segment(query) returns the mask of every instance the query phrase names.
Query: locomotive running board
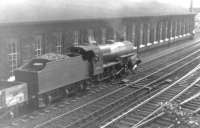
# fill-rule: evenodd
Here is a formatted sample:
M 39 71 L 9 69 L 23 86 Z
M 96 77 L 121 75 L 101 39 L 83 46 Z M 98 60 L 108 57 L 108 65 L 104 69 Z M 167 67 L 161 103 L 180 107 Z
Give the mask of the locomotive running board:
M 116 62 L 112 62 L 105 64 L 103 64 L 103 68 L 106 68 L 111 66 L 116 65 L 120 63 L 119 61 L 114 61 Z
M 130 54 L 120 56 L 120 58 L 124 58 L 129 57 L 137 54 L 133 53 L 130 53 Z

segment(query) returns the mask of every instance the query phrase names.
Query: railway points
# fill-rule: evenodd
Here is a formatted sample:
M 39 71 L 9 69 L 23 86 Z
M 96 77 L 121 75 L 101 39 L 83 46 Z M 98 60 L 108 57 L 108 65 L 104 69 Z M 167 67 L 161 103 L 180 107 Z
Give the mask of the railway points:
M 171 65 L 166 66 L 169 68 L 164 70 L 167 71 L 169 71 L 169 69 L 173 70 L 173 67 L 172 69 Z M 181 61 L 183 62 L 179 64 L 180 65 L 184 64 L 186 62 L 190 60 L 185 59 L 187 60 L 181 59 L 185 61 Z M 196 56 L 198 56 L 198 54 L 195 55 L 195 51 L 193 54 Z M 191 55 L 190 59 L 191 58 L 193 58 L 195 57 Z M 176 65 L 177 68 L 179 66 L 177 65 Z M 37 125 L 40 126 L 40 125 L 41 124 Z M 198 53 L 197 51 L 196 53 Z M 159 76 L 158 74 L 157 76 Z M 147 82 L 149 82 L 148 80 Z M 51 122 L 50 120 L 49 122 Z M 170 69 L 170 67 L 171 67 L 171 68 Z M 166 73 L 166 72 L 165 71 L 165 73 Z M 127 92 L 126 91 L 126 93 L 127 93 Z M 44 123 L 45 123 L 45 122 L 44 121 Z M 46 125 L 45 124 L 45 126 L 46 126 Z
M 199 75 L 199 67 L 200 65 L 199 65 L 190 72 L 172 84 L 166 88 L 162 90 L 158 93 L 149 98 L 140 104 L 136 106 L 124 113 L 105 124 L 106 125 L 101 126 L 101 128 L 103 128 L 110 127 L 108 128 L 115 127 L 119 127 L 136 128 L 140 126 L 140 124 L 158 112 L 162 107 L 161 108 L 158 104 L 157 106 L 156 103 L 168 101 L 169 100 L 170 102 L 174 100 L 191 88 L 195 86 L 200 80 Z M 189 87 L 188 85 L 189 83 Z
M 76 108 L 76 106 L 81 105 L 80 100 L 84 105 L 84 103 L 82 102 L 87 101 L 85 100 L 79 96 L 75 98 L 72 98 L 69 102 L 67 101 L 63 103 L 59 103 L 61 104 L 51 106 L 44 110 L 36 112 L 33 113 L 28 116 L 25 115 L 25 116 L 19 119 L 16 119 L 13 124 L 18 124 L 20 126 L 19 124 L 24 124 L 22 123 L 27 124 L 28 122 L 33 122 L 32 125 L 29 123 L 31 125 L 27 125 L 28 128 L 29 127 L 34 126 L 34 124 L 37 124 L 42 121 L 46 121 L 43 119 L 47 118 L 46 119 L 54 117 L 54 116 L 62 114 L 62 113 L 71 109 Z M 112 84 L 111 83 L 108 89 L 108 87 L 105 83 L 101 88 L 105 90 L 102 92 L 106 92 L 104 94 L 100 92 L 99 91 L 99 96 L 101 95 L 105 95 L 107 90 L 108 93 L 110 88 L 111 89 L 110 91 L 115 88 L 116 90 L 118 87 L 118 86 L 112 86 Z M 88 98 L 88 102 L 92 97 L 90 97 L 96 93 L 94 92 L 95 93 L 90 93 L 91 95 L 89 96 L 90 98 L 86 95 L 84 97 Z M 136 80 L 137 79 L 138 79 L 140 75 L 138 74 L 134 76 Z M 197 45 L 190 45 L 192 46 L 197 49 L 198 49 L 198 42 Z M 154 63 L 153 65 L 154 71 L 158 70 L 159 68 L 155 69 L 155 65 Z M 192 50 L 191 51 L 188 48 L 188 53 L 187 52 L 185 53 L 186 55 L 191 52 Z M 143 76 L 147 75 L 144 71 L 144 75 L 141 71 L 141 76 Z M 62 109 L 61 110 L 58 114 L 58 109 Z M 68 109 L 63 109 L 64 107 L 68 107 Z M 158 64 L 159 61 L 159 59 L 157 63 L 156 61 L 154 62 Z M 34 121 L 37 120 L 37 118 L 41 121 Z M 102 89 L 96 89 L 100 91 Z M 181 54 L 179 53 L 178 53 L 177 56 Z M 49 117 L 48 117 L 49 115 L 53 115 Z M 163 60 L 167 60 L 165 59 L 163 58 Z M 183 56 L 185 56 L 184 53 Z M 166 54 L 165 58 L 167 56 Z M 93 97 L 94 99 L 95 97 L 95 96 Z M 69 105 L 72 104 L 72 106 Z M 193 50 L 194 51 L 195 51 L 195 49 Z M 176 56 L 175 53 L 174 55 Z M 171 59 L 166 59 L 169 60 Z M 149 64 L 151 65 L 150 62 Z M 192 49 L 194 48 L 190 48 Z M 180 51 L 182 51 L 181 49 Z M 181 58 L 180 56 L 179 58 Z M 187 61 L 186 59 L 185 61 Z M 163 65 L 162 63 L 161 65 Z M 150 65 L 149 67 L 151 67 Z M 97 90 L 96 92 L 98 92 Z M 54 109 L 54 113 L 53 111 Z M 41 116 L 38 116 L 39 115 Z

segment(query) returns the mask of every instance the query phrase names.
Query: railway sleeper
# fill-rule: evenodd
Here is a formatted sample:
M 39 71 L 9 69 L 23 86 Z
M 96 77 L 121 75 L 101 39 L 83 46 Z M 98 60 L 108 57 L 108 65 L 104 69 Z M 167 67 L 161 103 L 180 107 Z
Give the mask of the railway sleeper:
M 160 119 L 165 120 L 170 122 L 171 120 L 172 119 L 168 117 L 166 113 L 165 115 L 164 115 L 158 119 Z
M 147 115 L 154 111 L 154 109 L 146 107 L 142 107 L 141 109 L 140 107 L 140 111 L 148 113 L 147 114 Z M 155 107 L 155 109 L 156 109 L 156 108 Z
M 178 98 L 173 101 L 176 103 L 181 103 L 182 101 L 182 99 L 180 98 Z
M 151 86 L 152 89 L 156 89 L 160 88 L 165 85 L 169 85 L 165 83 L 156 83 Z
M 86 111 L 95 110 L 91 112 L 93 112 L 101 109 L 102 107 L 103 106 L 95 105 L 91 105 L 93 106 L 89 106 L 84 109 L 84 111 Z
M 150 79 L 146 78 L 144 78 L 139 81 L 135 83 L 137 84 L 143 84 Z
M 131 124 L 135 124 L 140 121 L 141 118 L 133 117 L 128 116 L 122 119 L 123 120 L 133 123 Z
M 200 106 L 200 100 L 194 100 L 196 101 L 192 101 L 192 103 L 198 105 L 196 106 Z
M 170 90 L 171 89 L 175 89 L 173 88 L 178 89 L 182 89 L 185 88 L 188 84 L 187 83 L 189 82 L 185 82 L 181 84 L 179 83 L 178 83 L 174 86 L 172 86 L 174 87 L 169 89 Z
M 183 94 L 176 99 L 187 99 L 188 98 L 193 94 L 195 93 L 193 92 L 194 93 L 189 92 L 187 92 Z
M 136 111 L 138 112 L 131 113 L 130 116 L 132 116 L 139 115 L 143 117 L 147 116 L 149 113 L 150 112 L 142 111 Z
M 155 75 L 151 75 L 147 77 L 147 79 L 152 80 L 154 80 L 158 78 L 160 76 Z
M 137 84 L 133 85 L 140 88 L 145 87 L 146 84 L 142 83 L 144 84 L 139 84 L 135 83 Z
M 200 106 L 200 105 L 192 103 L 188 103 L 181 106 L 186 107 L 187 107 L 187 106 L 191 108 L 199 108 Z
M 195 101 L 191 101 L 183 105 L 185 105 L 189 106 L 187 105 L 191 106 L 198 107 L 196 108 L 200 107 L 200 105 L 199 101 L 193 102 Z
M 200 101 L 200 97 L 198 97 L 194 99 L 194 101 L 199 102 Z
M 145 128 L 163 128 L 158 125 L 160 124 L 153 123 L 149 125 L 151 126 L 149 127 L 148 126 L 146 127 Z
M 158 96 L 161 97 L 172 97 L 178 94 L 180 91 L 167 91 L 165 92 Z M 182 91 L 182 90 L 181 89 L 181 91 Z
M 181 107 L 192 110 L 195 110 L 199 107 L 188 105 L 184 105 Z
M 49 125 L 42 126 L 39 128 L 62 128 L 64 126 L 57 124 L 58 125 L 53 124 L 49 124 Z
M 150 93 L 153 88 L 153 87 L 146 86 L 148 87 L 144 87 L 144 89 L 147 89 Z
M 173 93 L 175 94 L 169 93 L 167 94 L 159 95 L 159 96 L 155 98 L 160 99 L 167 101 L 169 100 L 178 94 L 179 93 Z
M 123 128 L 125 126 L 126 127 L 130 127 L 134 125 L 136 123 L 131 122 L 128 120 L 121 120 L 119 121 L 121 125 L 122 123 Z
M 131 119 L 137 121 L 136 123 L 143 119 L 145 116 L 141 114 L 131 114 L 126 117 L 124 118 Z
M 81 117 L 89 115 L 91 112 L 88 110 L 80 110 L 76 115 L 75 113 L 75 117 L 77 115 L 79 117 Z
M 154 105 L 158 107 L 161 106 L 162 103 L 167 101 L 162 100 L 158 99 L 160 100 L 157 99 L 155 99 L 149 102 L 156 104 Z
M 200 84 L 196 84 L 193 86 L 200 88 Z
M 146 103 L 146 105 L 154 107 L 155 107 L 159 106 L 153 102 L 149 101 L 150 102 Z
M 95 103 L 95 106 L 101 107 L 101 108 L 109 104 L 110 102 L 111 101 L 103 100 L 105 101 Z M 114 98 L 113 101 L 115 100 Z
M 19 126 L 22 122 L 19 120 L 14 120 L 14 122 L 13 120 L 11 124 L 17 126 Z
M 159 102 L 164 102 L 162 101 L 166 102 L 167 101 L 172 97 L 174 96 L 161 95 L 160 96 L 155 98 L 154 100 L 158 101 Z
M 18 118 L 19 124 L 20 126 L 26 122 L 26 121 L 20 118 L 19 120 Z
M 69 125 L 70 124 L 74 122 L 75 121 L 70 122 L 63 120 L 59 120 L 61 121 L 57 122 L 55 128 L 58 128 L 56 127 L 61 128 L 65 128 L 64 127 Z M 61 127 L 59 127 L 59 126 L 60 126 Z
M 118 123 L 114 125 L 113 126 L 113 127 L 112 126 L 108 128 L 128 128 L 129 128 L 133 125 L 128 124 L 127 125 L 125 121 L 125 124 L 123 121 Z
M 200 100 L 199 97 L 195 97 L 197 98 L 191 99 L 187 102 L 184 104 L 190 104 L 190 103 L 199 105 L 200 104 Z M 190 97 L 192 96 L 188 97 L 188 99 L 193 97 Z M 187 100 L 187 99 L 186 98 L 186 100 Z
M 184 89 L 186 87 L 179 87 L 181 86 L 177 87 L 179 85 L 174 85 L 176 86 L 173 86 L 165 91 L 166 92 L 174 92 L 179 91 Z
M 139 89 L 144 86 L 139 86 L 136 84 L 127 84 L 123 86 L 128 86 L 132 88 Z
M 155 98 L 153 100 L 149 101 L 151 104 L 155 104 L 156 106 L 160 106 L 161 102 L 164 102 L 164 100 Z
M 90 105 L 87 109 L 86 107 L 87 111 L 88 112 L 94 112 L 100 109 L 102 107 L 93 105 L 91 107 Z
M 166 127 L 170 125 L 171 123 L 171 121 L 167 120 L 165 120 L 161 118 L 161 119 L 156 120 L 155 122 L 160 125 L 164 127 Z
M 174 88 L 172 88 L 168 90 L 161 94 L 164 95 L 170 95 L 168 94 L 173 95 L 175 94 L 175 95 L 179 92 L 183 90 L 184 89 L 180 89 L 178 90 Z
M 197 97 L 195 99 L 193 99 L 193 101 L 198 102 L 200 101 L 200 97 Z M 199 90 L 197 93 L 195 93 L 196 94 L 200 92 Z M 194 93 L 193 94 L 194 94 Z
M 139 109 L 142 110 L 140 109 L 144 110 L 152 110 L 157 108 L 159 106 L 154 105 L 156 106 L 152 106 L 148 104 L 146 104 L 142 106 L 143 107 Z
M 65 116 L 61 118 L 58 119 L 60 120 L 56 120 L 52 122 L 49 123 L 54 124 L 59 124 L 63 123 L 64 125 L 64 122 L 66 126 L 67 125 L 76 121 L 81 118 L 78 116 L 74 116 L 68 117 L 70 116 Z
M 152 80 L 148 80 L 143 82 L 145 85 L 149 85 L 147 84 L 152 83 Z
M 18 119 L 22 122 L 27 122 L 29 120 L 27 118 L 21 117 Z

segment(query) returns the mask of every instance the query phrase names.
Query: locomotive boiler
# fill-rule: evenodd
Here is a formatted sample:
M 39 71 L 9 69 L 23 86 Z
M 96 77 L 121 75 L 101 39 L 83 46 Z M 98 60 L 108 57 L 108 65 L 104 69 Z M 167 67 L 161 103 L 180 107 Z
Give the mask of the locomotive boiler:
M 106 69 L 112 70 L 110 68 L 118 70 L 123 67 L 129 65 L 129 67 L 133 67 L 137 63 L 139 59 L 137 56 L 137 54 L 133 47 L 134 47 L 132 43 L 129 41 L 117 42 L 109 41 L 109 43 L 99 45 L 81 46 L 77 46 L 72 48 L 71 51 L 73 52 L 77 52 L 83 55 L 84 58 L 87 58 L 93 68 L 92 69 L 92 75 L 97 75 L 105 73 L 105 72 L 109 70 Z
M 98 46 L 101 51 L 103 55 L 104 64 L 105 63 L 107 63 L 112 61 L 116 61 L 116 59 L 123 56 L 127 56 L 136 55 L 134 49 L 133 50 L 133 45 L 132 43 L 128 41 L 123 41 L 125 42 L 112 42 L 108 44 L 100 45 Z

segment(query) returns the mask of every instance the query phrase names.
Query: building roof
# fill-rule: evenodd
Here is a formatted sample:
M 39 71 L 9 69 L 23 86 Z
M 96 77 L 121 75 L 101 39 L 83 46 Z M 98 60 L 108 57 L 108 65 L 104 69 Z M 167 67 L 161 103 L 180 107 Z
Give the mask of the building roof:
M 181 8 L 166 4 L 153 1 L 146 1 L 138 2 L 140 1 L 122 0 L 66 0 L 16 0 L 23 2 L 15 3 L 3 3 L 5 4 L 0 3 L 0 23 L 8 23 L 29 22 L 33 22 L 56 21 L 66 21 L 70 20 L 93 19 L 98 19 L 126 17 L 132 17 L 149 16 L 172 15 L 185 15 L 190 14 L 187 9 Z M 6 0 L 9 1 L 14 1 L 10 0 Z

